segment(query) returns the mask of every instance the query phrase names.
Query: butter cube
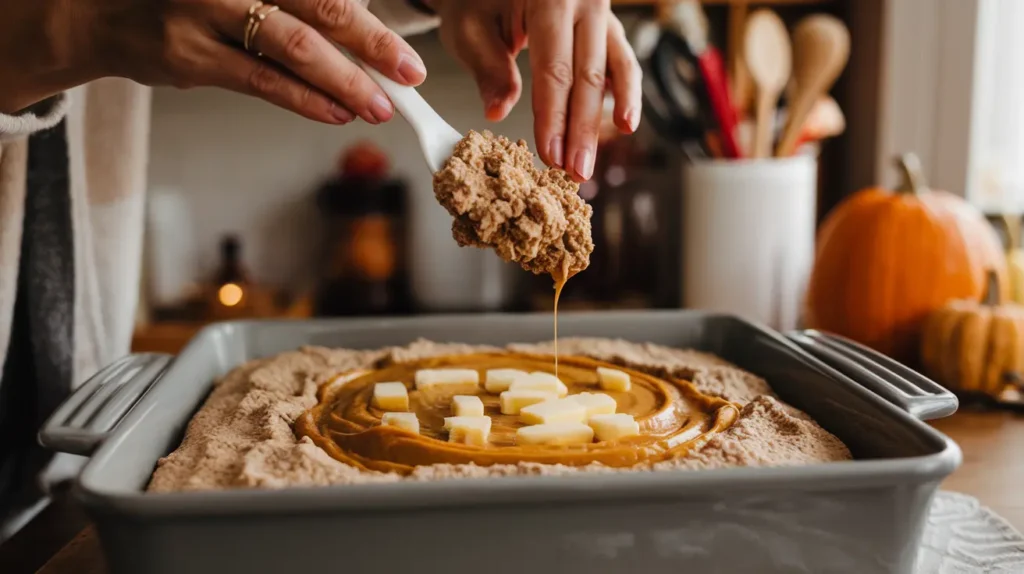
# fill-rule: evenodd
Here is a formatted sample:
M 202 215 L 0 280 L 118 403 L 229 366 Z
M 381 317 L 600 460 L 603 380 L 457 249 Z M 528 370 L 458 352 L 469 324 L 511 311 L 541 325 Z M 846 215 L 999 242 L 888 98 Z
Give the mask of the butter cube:
M 577 422 L 560 422 L 521 427 L 517 430 L 516 443 L 522 445 L 580 445 L 592 442 L 594 435 L 594 430 L 588 425 Z
M 452 411 L 455 416 L 484 416 L 484 406 L 480 398 L 474 395 L 457 395 L 452 398 Z
M 562 381 L 552 374 L 544 372 L 531 372 L 529 376 L 517 380 L 512 383 L 509 390 L 517 391 L 520 390 L 537 390 L 556 394 L 559 397 L 565 397 L 568 393 L 568 388 Z
M 499 396 L 500 409 L 502 414 L 511 415 L 518 415 L 523 408 L 538 403 L 557 398 L 556 394 L 539 390 L 531 390 L 509 390 L 501 393 Z
M 617 392 L 625 392 L 630 390 L 631 386 L 631 382 L 629 374 L 622 371 L 598 366 L 597 371 L 601 388 L 605 390 Z
M 575 401 L 582 405 L 586 408 L 586 416 L 589 417 L 600 414 L 612 414 L 616 412 L 617 406 L 615 399 L 608 395 L 603 393 L 595 393 L 584 392 L 566 398 Z
M 376 408 L 387 411 L 405 411 L 409 410 L 409 398 L 407 390 L 404 384 L 400 382 L 381 382 L 374 385 L 372 401 L 372 405 Z
M 517 380 L 529 376 L 527 372 L 518 369 L 503 368 L 499 369 L 490 369 L 486 371 L 484 386 L 488 393 L 498 394 L 509 389 L 512 384 Z
M 520 412 L 520 420 L 525 424 L 532 425 L 565 422 L 572 422 L 581 423 L 586 420 L 587 410 L 585 406 L 571 398 L 549 400 L 522 408 Z
M 445 418 L 444 429 L 449 432 L 449 442 L 478 446 L 485 446 L 488 442 L 492 421 L 489 416 L 456 416 Z
M 479 372 L 473 369 L 422 369 L 415 372 L 415 384 L 417 391 L 429 388 L 433 389 L 454 390 L 465 388 L 477 388 L 479 384 Z
M 415 434 L 419 434 L 419 422 L 415 413 L 409 412 L 386 412 L 382 417 L 382 426 L 393 426 L 411 432 Z
M 590 417 L 588 421 L 589 426 L 593 429 L 598 441 L 612 441 L 627 437 L 639 435 L 639 425 L 635 420 L 633 416 L 625 413 L 620 413 L 616 414 L 600 414 Z

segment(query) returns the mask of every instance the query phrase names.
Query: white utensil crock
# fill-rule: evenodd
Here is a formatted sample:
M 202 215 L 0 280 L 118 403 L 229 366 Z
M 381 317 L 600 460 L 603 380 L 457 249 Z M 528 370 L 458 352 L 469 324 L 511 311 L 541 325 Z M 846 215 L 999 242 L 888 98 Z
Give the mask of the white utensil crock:
M 796 328 L 800 321 L 800 311 L 814 255 L 817 162 L 814 157 L 801 155 L 782 159 L 695 162 L 684 167 L 682 301 L 683 307 L 732 313 L 783 330 Z
M 468 247 L 459 247 L 452 235 L 452 216 L 437 202 L 430 188 L 418 188 L 410 193 L 409 266 L 413 296 L 419 310 L 430 312 L 465 312 L 498 311 L 512 299 L 515 273 L 522 272 L 516 265 L 504 262 L 493 250 Z

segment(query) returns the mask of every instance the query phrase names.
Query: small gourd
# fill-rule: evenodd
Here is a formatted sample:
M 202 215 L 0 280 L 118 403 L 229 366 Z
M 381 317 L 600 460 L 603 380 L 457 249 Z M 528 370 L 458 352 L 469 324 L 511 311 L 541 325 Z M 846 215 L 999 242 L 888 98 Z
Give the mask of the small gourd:
M 925 372 L 941 384 L 954 391 L 998 397 L 1007 385 L 1021 379 L 1019 374 L 1024 373 L 1024 307 L 1013 303 L 1001 303 L 998 275 L 993 271 L 989 271 L 987 291 L 982 301 L 955 300 L 929 315 L 925 322 L 921 344 L 921 362 Z
M 1007 248 L 1006 255 L 1009 280 L 1009 287 L 1010 297 L 1013 302 L 1024 305 L 1024 250 L 1020 248 L 1021 216 L 1004 215 L 1002 221 L 1005 228 L 1007 239 Z

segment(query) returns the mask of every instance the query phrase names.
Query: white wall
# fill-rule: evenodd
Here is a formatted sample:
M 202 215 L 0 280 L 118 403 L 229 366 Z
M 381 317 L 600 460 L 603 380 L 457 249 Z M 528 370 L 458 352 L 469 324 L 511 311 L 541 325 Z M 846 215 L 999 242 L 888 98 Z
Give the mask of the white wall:
M 425 205 L 424 200 L 433 201 L 428 173 L 411 128 L 399 117 L 380 127 L 359 122 L 343 127 L 319 125 L 254 99 L 211 89 L 184 90 L 158 89 L 154 93 L 150 172 L 150 189 L 169 188 L 180 190 L 192 219 L 192 237 L 199 274 L 209 273 L 216 264 L 218 238 L 225 232 L 237 232 L 243 240 L 245 258 L 258 280 L 292 287 L 309 278 L 314 270 L 319 231 L 313 193 L 326 176 L 330 174 L 342 149 L 359 140 L 370 139 L 390 153 L 394 171 L 410 183 L 415 193 L 413 205 Z M 443 50 L 433 34 L 410 40 L 428 65 L 428 79 L 420 91 L 457 130 L 490 128 L 513 139 L 525 138 L 533 148 L 528 69 L 521 64 L 526 85 L 523 100 L 501 125 L 486 122 L 474 83 Z

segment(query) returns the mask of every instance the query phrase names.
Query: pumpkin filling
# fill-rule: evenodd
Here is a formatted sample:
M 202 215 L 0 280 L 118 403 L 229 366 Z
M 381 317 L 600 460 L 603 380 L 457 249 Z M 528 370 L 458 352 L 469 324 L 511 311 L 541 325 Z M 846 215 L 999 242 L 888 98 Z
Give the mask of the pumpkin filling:
M 419 465 L 452 464 L 473 464 L 481 466 L 527 462 L 578 467 L 598 463 L 615 469 L 681 457 L 734 424 L 740 409 L 728 401 L 703 394 L 685 380 L 659 377 L 633 370 L 624 370 L 632 383 L 626 391 L 601 390 L 597 368 L 620 369 L 614 365 L 585 357 L 562 357 L 558 377 L 566 386 L 568 398 L 602 393 L 614 399 L 615 412 L 632 416 L 639 428 L 639 434 L 616 440 L 567 445 L 520 444 L 516 432 L 528 425 L 520 414 L 503 413 L 499 394 L 488 392 L 484 386 L 454 391 L 445 388 L 415 387 L 416 372 L 427 369 L 468 369 L 478 372 L 482 381 L 490 369 L 513 369 L 527 373 L 554 373 L 552 356 L 507 352 L 434 357 L 375 370 L 344 373 L 319 388 L 318 404 L 296 421 L 296 434 L 308 437 L 336 460 L 361 469 L 409 474 Z M 490 418 L 490 430 L 484 445 L 452 443 L 444 421 L 453 415 L 453 396 L 478 396 L 483 405 L 483 415 Z M 408 410 L 419 420 L 419 432 L 380 424 L 387 411 L 373 405 L 374 386 L 391 382 L 402 382 L 408 389 Z

